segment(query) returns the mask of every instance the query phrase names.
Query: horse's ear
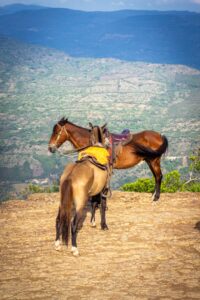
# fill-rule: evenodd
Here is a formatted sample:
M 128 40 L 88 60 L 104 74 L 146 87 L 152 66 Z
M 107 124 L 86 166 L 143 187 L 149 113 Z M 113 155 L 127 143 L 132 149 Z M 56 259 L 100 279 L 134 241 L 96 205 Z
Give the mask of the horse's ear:
M 89 122 L 89 125 L 92 130 L 93 128 L 93 126 L 91 122 Z
M 101 127 L 102 131 L 103 132 L 104 132 L 107 126 L 107 123 L 106 123 Z

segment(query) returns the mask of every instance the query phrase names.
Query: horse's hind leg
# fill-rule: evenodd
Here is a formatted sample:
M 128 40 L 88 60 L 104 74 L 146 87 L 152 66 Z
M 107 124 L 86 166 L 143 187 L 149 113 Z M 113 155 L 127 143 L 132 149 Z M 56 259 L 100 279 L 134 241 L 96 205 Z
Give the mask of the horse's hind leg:
M 80 223 L 82 218 L 83 211 L 82 209 L 78 211 L 77 211 L 71 223 L 71 230 L 72 244 L 72 248 L 71 250 L 74 256 L 78 256 L 79 254 L 79 252 L 77 246 L 77 237 L 79 226 Z
M 162 174 L 160 164 L 160 157 L 159 157 L 152 160 L 146 160 L 146 161 L 149 166 L 149 167 L 153 174 L 155 179 L 155 190 L 152 197 L 152 200 L 155 201 L 159 200 L 160 196 L 160 188 L 162 180 Z
M 95 214 L 96 210 L 98 207 L 101 201 L 101 194 L 99 194 L 97 195 L 92 197 L 91 202 L 91 217 L 90 222 L 92 227 L 96 227 L 95 218 Z
M 61 244 L 60 237 L 61 233 L 60 226 L 61 228 L 60 215 L 60 209 L 59 207 L 58 214 L 56 220 L 56 235 L 55 244 L 55 248 L 56 250 L 60 250 L 61 248 Z

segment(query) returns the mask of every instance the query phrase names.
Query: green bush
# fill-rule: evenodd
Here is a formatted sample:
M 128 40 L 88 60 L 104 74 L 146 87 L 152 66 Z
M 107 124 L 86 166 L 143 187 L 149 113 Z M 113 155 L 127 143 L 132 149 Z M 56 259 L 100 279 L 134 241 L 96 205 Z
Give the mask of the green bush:
M 128 183 L 123 185 L 120 189 L 124 191 L 128 191 L 143 192 L 150 192 L 150 193 L 154 191 L 154 188 L 155 184 L 153 179 L 143 178 L 141 178 L 132 183 Z
M 165 192 L 172 193 L 179 191 L 181 191 L 200 192 L 200 183 L 198 182 L 190 182 L 189 184 L 185 184 L 181 179 L 181 177 L 179 171 L 175 170 L 174 170 L 165 175 L 161 185 L 161 192 Z M 135 192 L 147 192 L 151 193 L 154 191 L 155 185 L 155 181 L 152 177 L 152 179 L 146 178 L 141 178 L 143 179 L 139 179 L 132 183 L 128 183 L 123 185 L 120 189 L 124 191 Z
M 51 186 L 51 191 L 52 193 L 57 192 L 59 192 L 59 186 L 55 184 L 53 184 L 52 188 Z
M 176 192 L 181 188 L 182 184 L 180 177 L 180 173 L 176 170 L 174 170 L 165 175 L 161 185 L 161 192 L 166 192 L 171 193 Z
M 28 187 L 28 191 L 31 193 L 39 193 L 44 192 L 44 188 L 43 188 L 39 186 L 34 184 L 30 184 Z
M 58 192 L 59 190 L 59 186 L 55 184 L 54 184 L 51 186 L 43 187 L 38 185 L 32 184 L 31 183 L 28 187 L 28 192 L 31 193 L 51 193 Z
M 200 182 L 191 182 L 188 184 L 183 184 L 181 188 L 181 191 L 198 192 L 200 192 Z

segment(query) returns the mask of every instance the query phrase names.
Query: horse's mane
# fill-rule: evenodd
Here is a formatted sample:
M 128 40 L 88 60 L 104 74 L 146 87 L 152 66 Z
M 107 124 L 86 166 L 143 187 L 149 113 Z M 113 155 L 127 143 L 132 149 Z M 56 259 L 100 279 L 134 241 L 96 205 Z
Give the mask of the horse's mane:
M 58 123 L 59 125 L 64 126 L 66 124 L 70 124 L 80 129 L 83 129 L 88 131 L 88 132 L 92 131 L 90 129 L 82 127 L 69 121 L 68 118 L 63 117 L 58 121 L 57 125 Z
M 68 118 L 62 117 L 58 122 L 59 125 L 63 126 L 68 123 Z

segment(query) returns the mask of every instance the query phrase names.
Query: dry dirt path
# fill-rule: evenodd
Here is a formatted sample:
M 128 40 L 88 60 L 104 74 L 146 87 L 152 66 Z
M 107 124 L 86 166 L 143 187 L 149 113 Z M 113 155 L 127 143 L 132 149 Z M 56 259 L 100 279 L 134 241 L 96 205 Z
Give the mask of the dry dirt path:
M 89 214 L 78 237 L 79 248 L 81 255 L 77 258 L 72 256 L 69 250 L 64 245 L 60 252 L 54 251 L 55 221 L 59 200 L 59 194 L 37 194 L 30 196 L 29 201 L 9 201 L 0 205 L 0 249 L 1 253 L 0 276 L 0 299 L 35 299 L 76 300 L 85 299 L 89 300 L 164 299 L 200 299 L 200 233 L 198 229 L 200 220 L 200 194 L 194 193 L 161 194 L 161 200 L 157 203 L 152 203 L 149 194 L 145 194 L 114 192 L 108 204 L 107 216 L 109 231 L 105 232 L 101 231 L 98 225 L 96 229 L 89 227 Z M 97 211 L 97 221 L 99 224 L 99 212 Z

